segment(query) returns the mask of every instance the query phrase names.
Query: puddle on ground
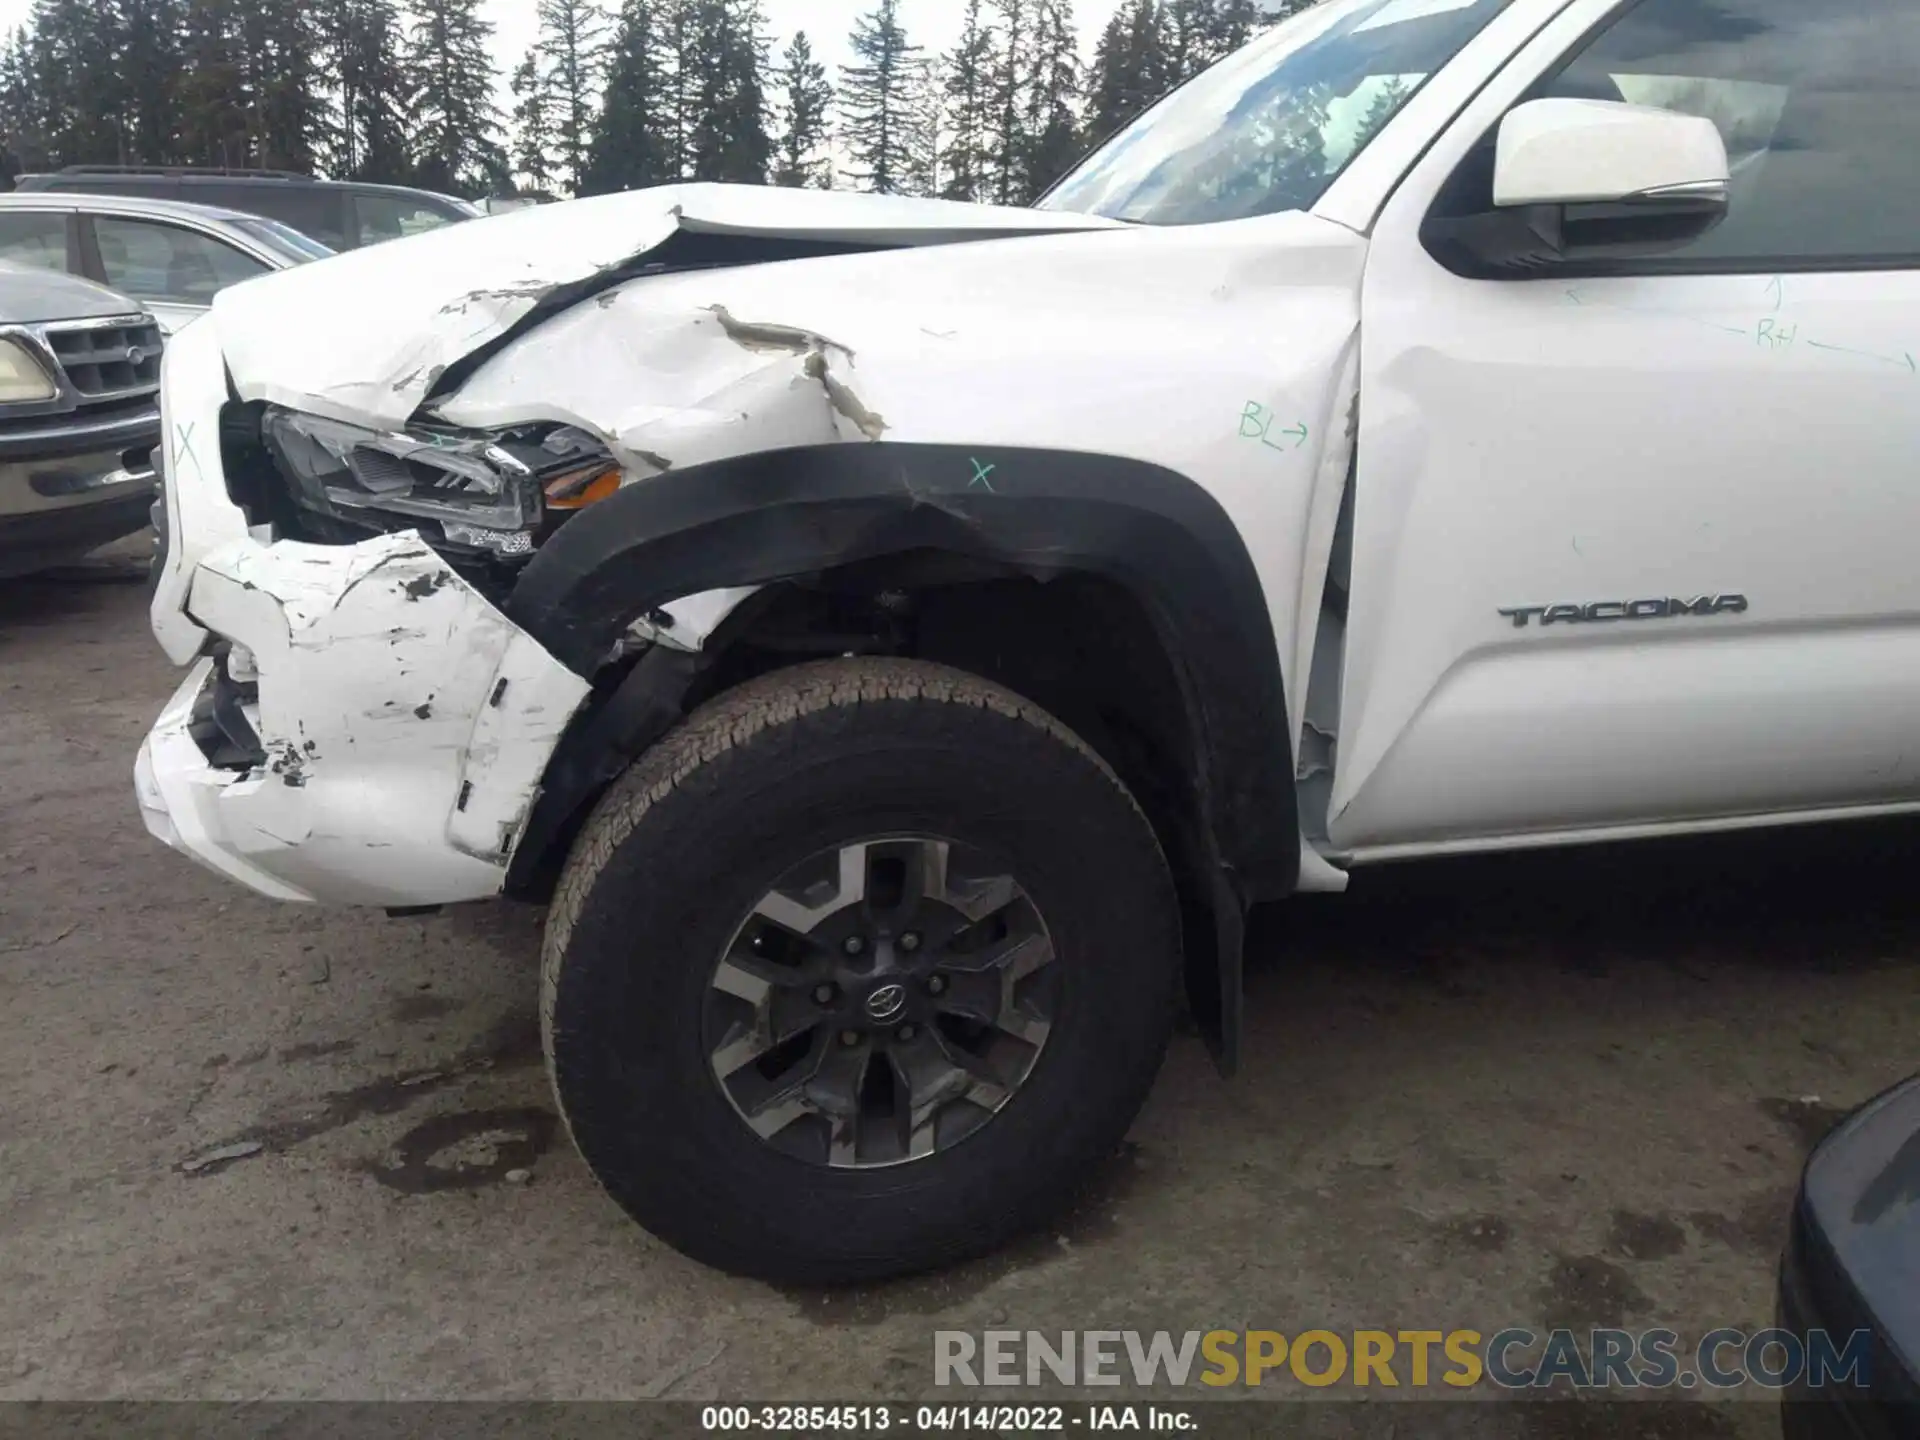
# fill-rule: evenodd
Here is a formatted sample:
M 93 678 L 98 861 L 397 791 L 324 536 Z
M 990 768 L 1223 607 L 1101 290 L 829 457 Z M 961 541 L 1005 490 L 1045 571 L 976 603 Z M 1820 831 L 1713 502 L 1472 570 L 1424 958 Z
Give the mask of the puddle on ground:
M 306 1103 L 297 1116 L 258 1124 L 207 1147 L 220 1150 L 257 1141 L 261 1151 L 278 1152 L 366 1118 L 397 1113 L 429 1095 L 474 1074 L 536 1064 L 541 1057 L 538 1017 L 527 1011 L 506 1014 L 463 1051 L 441 1066 L 389 1075 L 346 1090 L 328 1093 Z M 200 1174 L 218 1173 L 206 1168 Z
M 369 1162 L 363 1169 L 383 1186 L 410 1195 L 481 1188 L 502 1182 L 512 1170 L 530 1170 L 536 1160 L 550 1148 L 557 1126 L 557 1116 L 546 1110 L 529 1108 L 456 1113 L 432 1117 L 408 1131 L 392 1148 L 396 1163 Z
M 419 993 L 402 996 L 395 1000 L 390 1007 L 392 1018 L 400 1023 L 416 1023 L 443 1017 L 461 1008 L 461 1003 L 454 999 L 429 993 Z
M 1560 1256 L 1537 1291 L 1549 1329 L 1585 1330 L 1622 1327 L 1630 1315 L 1646 1314 L 1653 1304 L 1622 1267 L 1597 1256 Z
M 1644 1214 L 1624 1209 L 1615 1209 L 1606 1248 L 1613 1256 L 1637 1261 L 1660 1260 L 1679 1254 L 1688 1245 L 1685 1230 L 1669 1216 Z

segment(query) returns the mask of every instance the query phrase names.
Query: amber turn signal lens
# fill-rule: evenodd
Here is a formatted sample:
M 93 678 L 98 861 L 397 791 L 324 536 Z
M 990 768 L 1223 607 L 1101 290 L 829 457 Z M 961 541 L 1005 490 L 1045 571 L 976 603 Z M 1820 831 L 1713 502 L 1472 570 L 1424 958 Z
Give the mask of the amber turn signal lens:
M 560 476 L 548 482 L 545 491 L 549 508 L 560 510 L 578 509 L 613 495 L 620 488 L 622 471 L 616 467 L 597 467 Z

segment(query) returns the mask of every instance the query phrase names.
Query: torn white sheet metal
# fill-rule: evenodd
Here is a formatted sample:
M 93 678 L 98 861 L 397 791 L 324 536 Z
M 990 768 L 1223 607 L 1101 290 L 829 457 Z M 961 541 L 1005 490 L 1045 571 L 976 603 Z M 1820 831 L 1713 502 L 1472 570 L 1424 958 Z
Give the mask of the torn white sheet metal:
M 1306 672 L 1331 539 L 1352 454 L 1359 287 L 1367 242 L 1341 228 L 1297 212 L 1215 227 L 1126 227 L 1108 234 L 1040 236 L 1008 246 L 956 246 L 644 277 L 628 281 L 504 346 L 433 410 L 444 422 L 477 430 L 557 418 L 601 436 L 628 467 L 629 484 L 717 459 L 796 446 L 901 442 L 966 446 L 979 459 L 987 487 L 1016 498 L 1024 479 L 1000 447 L 1119 455 L 1158 464 L 1200 483 L 1230 515 L 1266 585 L 1276 642 L 1291 679 Z M 1296 729 L 1303 695 L 1290 692 Z M 591 507 L 570 524 L 595 524 Z
M 525 822 L 548 757 L 590 688 L 531 641 L 411 533 L 344 547 L 238 544 L 209 556 L 195 573 L 189 606 L 198 621 L 250 650 L 259 678 L 259 704 L 251 715 L 268 763 L 245 774 L 211 769 L 186 730 L 194 700 L 208 679 L 209 662 L 198 664 L 149 739 L 137 774 L 142 806 L 155 833 L 209 865 L 270 894 L 360 905 L 444 903 L 492 895 L 502 887 L 508 850 Z
M 491 361 L 461 393 L 438 408 L 455 423 L 500 426 L 544 419 L 560 419 L 601 436 L 634 478 L 741 454 L 797 446 L 878 440 L 888 433 L 886 417 L 862 396 L 857 357 L 846 345 L 816 332 L 736 317 L 722 304 L 681 306 L 685 290 L 668 277 L 614 292 L 553 321 Z M 552 382 L 556 369 L 567 377 L 564 386 Z
M 676 231 L 899 246 L 933 245 L 1002 236 L 1111 228 L 1119 223 L 1095 217 L 902 197 L 695 183 L 513 211 L 358 250 L 230 288 L 215 301 L 232 373 L 240 395 L 375 428 L 397 428 L 410 417 L 447 368 L 507 331 L 554 289 L 578 284 L 654 250 Z
M 202 557 L 220 547 L 249 539 L 248 519 L 227 492 L 219 448 L 219 414 L 227 396 L 222 349 L 215 320 L 204 316 L 173 336 L 163 355 L 162 439 L 154 454 L 165 479 L 162 490 L 168 544 L 160 564 L 150 608 L 153 633 L 171 660 L 179 666 L 191 662 L 207 639 L 204 630 L 185 613 L 194 568 Z

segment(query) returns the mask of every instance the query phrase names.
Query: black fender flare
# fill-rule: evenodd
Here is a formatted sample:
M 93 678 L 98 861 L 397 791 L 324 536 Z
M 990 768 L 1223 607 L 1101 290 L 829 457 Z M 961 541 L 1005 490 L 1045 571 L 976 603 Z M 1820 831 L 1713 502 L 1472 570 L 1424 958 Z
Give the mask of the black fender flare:
M 1216 499 L 1197 482 L 1166 468 L 1124 457 L 1055 450 L 878 442 L 800 447 L 761 452 L 674 470 L 625 487 L 556 531 L 524 569 L 504 608 L 508 617 L 569 668 L 592 679 L 633 620 L 668 602 L 700 591 L 779 581 L 908 552 L 935 551 L 1001 564 L 1040 579 L 1076 572 L 1095 574 L 1126 589 L 1149 619 L 1177 675 L 1196 753 L 1190 757 L 1219 955 L 1219 1014 L 1201 1017 L 1226 1068 L 1237 1061 L 1244 914 L 1251 904 L 1284 898 L 1297 884 L 1301 846 L 1284 683 L 1263 586 L 1238 529 Z M 639 707 L 658 712 L 657 696 Z

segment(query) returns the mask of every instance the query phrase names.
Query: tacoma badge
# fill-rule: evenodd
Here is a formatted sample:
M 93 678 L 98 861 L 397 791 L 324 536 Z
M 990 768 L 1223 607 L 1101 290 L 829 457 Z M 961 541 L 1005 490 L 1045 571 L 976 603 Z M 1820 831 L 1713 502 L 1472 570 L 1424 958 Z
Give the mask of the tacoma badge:
M 1745 613 L 1749 607 L 1745 595 L 1701 596 L 1691 600 L 1672 598 L 1508 608 L 1499 609 L 1499 615 L 1511 618 L 1515 628 L 1527 628 L 1531 618 L 1538 617 L 1542 626 L 1558 623 L 1664 619 L 1685 616 L 1708 616 Z

